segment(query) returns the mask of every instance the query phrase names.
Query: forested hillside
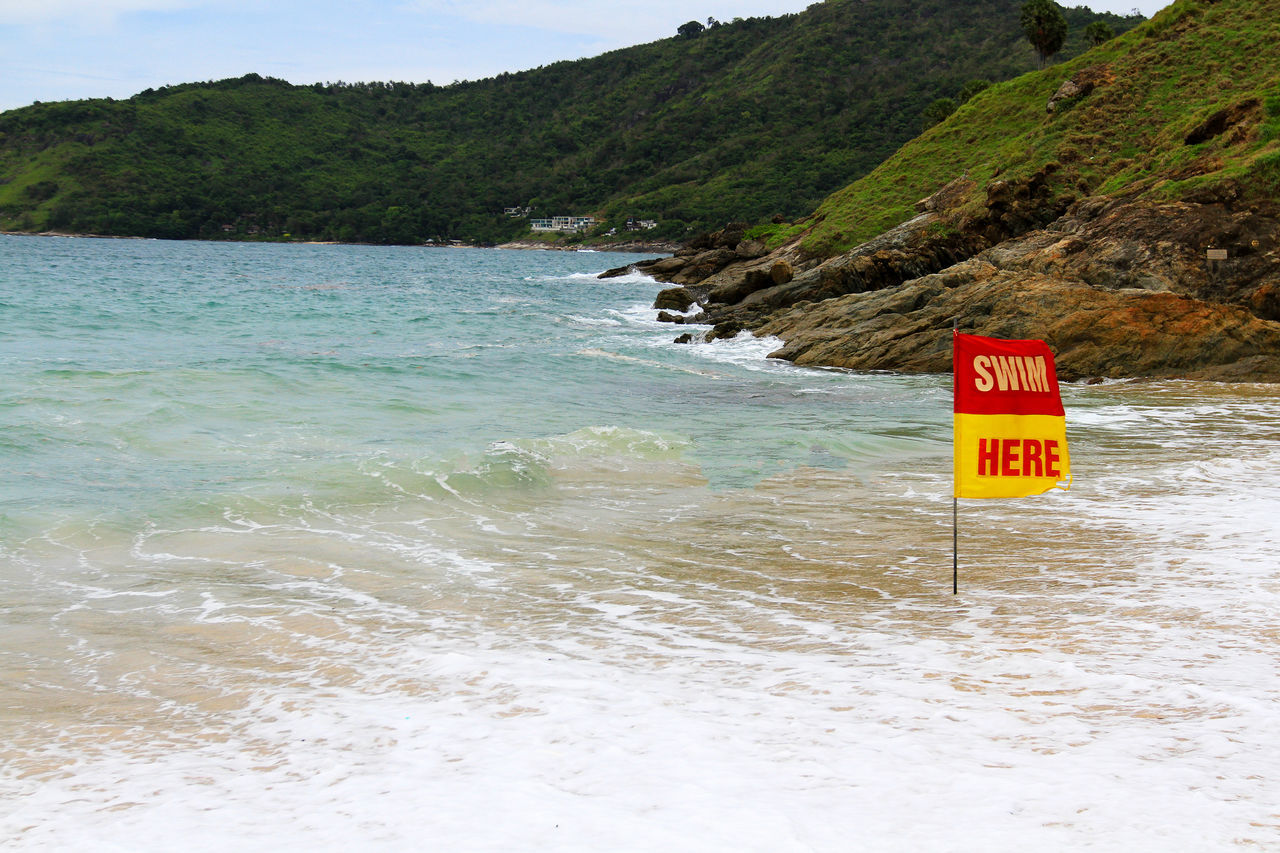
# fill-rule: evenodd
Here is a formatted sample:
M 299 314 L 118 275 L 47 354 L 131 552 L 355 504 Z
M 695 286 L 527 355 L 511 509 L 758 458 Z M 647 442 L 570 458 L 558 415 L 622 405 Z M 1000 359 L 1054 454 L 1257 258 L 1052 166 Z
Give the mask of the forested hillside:
M 804 245 L 824 256 L 844 251 L 915 215 L 915 202 L 963 175 L 966 191 L 953 216 L 958 221 L 986 205 L 991 180 L 1013 183 L 1044 175 L 1045 207 L 1064 207 L 1074 199 L 1093 194 L 1130 198 L 1248 203 L 1280 199 L 1280 47 L 1275 36 L 1280 0 L 1177 0 L 1148 22 L 1082 56 L 1040 74 L 1028 75 L 982 92 L 949 118 L 904 146 L 871 173 L 823 201 L 809 221 Z M 1061 89 L 1070 80 L 1076 88 Z
M 990 87 L 900 149 L 872 172 L 832 195 L 801 221 L 722 229 L 691 241 L 674 255 L 609 272 L 641 270 L 677 285 L 657 295 L 658 320 L 712 328 L 684 332 L 679 339 L 731 337 L 746 329 L 785 341 L 772 355 L 802 364 L 861 370 L 943 372 L 952 368 L 952 329 L 996 338 L 1044 340 L 1055 354 L 1059 377 L 1178 377 L 1221 381 L 1280 382 L 1280 45 L 1276 38 L 1280 0 L 1176 0 L 1148 21 L 1074 59 Z
M 483 242 L 515 237 L 528 223 L 502 214 L 504 207 L 528 208 L 531 215 L 596 214 L 606 230 L 634 217 L 659 221 L 653 236 L 676 238 L 735 219 L 757 221 L 779 213 L 788 219 L 807 213 L 830 192 L 867 173 L 923 128 L 926 108 L 941 96 L 953 98 L 976 81 L 1008 79 L 1038 66 L 1018 23 L 1020 0 L 827 0 L 798 15 L 732 21 L 607 54 L 475 82 L 294 85 L 249 74 L 239 79 L 172 86 L 128 98 L 38 104 L 0 114 L 0 229 L 184 238 L 310 239 L 402 243 L 452 239 Z M 1071 8 L 1064 59 L 1083 51 L 1085 25 L 1101 17 L 1119 33 L 1139 21 Z

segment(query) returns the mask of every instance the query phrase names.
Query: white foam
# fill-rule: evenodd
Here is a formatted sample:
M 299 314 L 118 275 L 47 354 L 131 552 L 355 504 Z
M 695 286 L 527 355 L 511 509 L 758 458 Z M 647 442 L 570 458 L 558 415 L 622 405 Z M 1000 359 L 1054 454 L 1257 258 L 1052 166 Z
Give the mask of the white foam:
M 596 612 L 623 645 L 592 651 L 585 636 L 475 637 L 465 647 L 419 632 L 371 655 L 351 647 L 364 672 L 360 684 L 300 683 L 260 693 L 244 710 L 208 720 L 212 736 L 125 747 L 79 761 L 69 775 L 4 782 L 11 798 L 0 823 L 13 848 L 259 850 L 419 849 L 424 839 L 445 850 L 847 850 L 855 837 L 860 849 L 1070 849 L 1099 844 L 1124 850 L 1216 849 L 1249 839 L 1265 847 L 1277 838 L 1269 817 L 1277 789 L 1274 662 L 1224 652 L 1235 661 L 1218 674 L 1202 669 L 1185 674 L 1120 653 L 1082 657 L 1033 639 L 1002 650 L 989 613 L 965 606 L 939 637 L 850 628 L 831 622 L 800 622 L 824 647 L 811 653 L 752 647 L 749 637 L 701 637 L 688 629 L 653 635 L 648 651 L 630 646 L 629 636 L 646 628 L 636 608 L 601 603 Z M 648 596 L 678 606 L 688 599 Z
M 569 319 L 574 322 L 582 325 L 589 326 L 619 327 L 623 325 L 621 321 L 615 318 L 603 317 L 588 317 L 576 315 L 570 315 Z
M 661 330 L 665 333 L 679 330 L 679 326 L 657 320 L 658 312 L 647 303 L 636 303 L 621 309 L 614 309 L 609 312 L 622 319 L 634 327 L 649 330 Z M 693 326 L 697 329 L 708 328 L 701 326 Z
M 773 336 L 758 336 L 744 330 L 732 338 L 720 338 L 710 341 L 700 341 L 696 340 L 689 345 L 692 351 L 699 356 L 714 361 L 757 370 L 772 370 L 795 371 L 800 370 L 787 362 L 767 358 L 769 355 L 783 347 L 785 342 L 781 339 Z
M 647 345 L 654 348 L 678 347 L 679 353 L 691 353 L 700 358 L 754 370 L 785 370 L 793 372 L 801 370 L 786 362 L 767 358 L 770 354 L 783 347 L 785 342 L 775 336 L 756 336 L 748 331 L 743 331 L 731 338 L 718 338 L 709 342 L 701 338 L 712 326 L 697 324 L 675 324 L 658 320 L 658 312 L 647 304 L 634 304 L 612 313 L 634 328 L 656 333 L 647 339 Z M 686 332 L 692 333 L 693 339 L 689 344 L 672 344 L 673 337 Z M 672 311 L 666 312 L 678 316 L 695 316 L 702 310 L 696 305 L 684 314 Z
M 599 283 L 612 283 L 626 285 L 659 285 L 662 283 L 649 275 L 633 269 L 624 274 L 605 279 L 599 278 L 599 274 L 592 274 L 588 276 Z
M 595 285 L 622 284 L 634 285 L 638 284 L 655 285 L 660 283 L 651 276 L 638 272 L 633 269 L 624 274 L 607 278 L 600 277 L 604 271 L 592 272 L 578 272 L 561 274 L 528 276 L 523 280 L 531 282 L 564 282 L 587 283 Z
M 612 352 L 597 348 L 589 348 L 578 351 L 576 354 L 580 356 L 599 358 L 645 366 L 658 369 L 719 378 L 717 374 L 713 372 L 691 368 L 669 362 L 656 359 L 649 359 Z

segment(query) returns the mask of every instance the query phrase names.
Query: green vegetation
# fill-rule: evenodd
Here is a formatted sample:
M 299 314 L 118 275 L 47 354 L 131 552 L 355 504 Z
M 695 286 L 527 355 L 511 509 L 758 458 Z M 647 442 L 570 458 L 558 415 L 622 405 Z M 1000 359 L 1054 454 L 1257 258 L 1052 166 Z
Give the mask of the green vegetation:
M 945 97 L 936 100 L 926 108 L 922 116 L 923 128 L 928 128 L 943 121 L 957 110 L 957 102 L 951 98 Z
M 958 96 L 958 103 L 961 104 L 965 103 L 973 97 L 988 88 L 992 85 L 991 81 L 983 79 L 969 81 L 963 86 Z
M 678 35 L 685 38 L 695 38 L 703 33 L 705 27 L 699 22 L 694 20 L 681 25 L 677 30 Z
M 1085 30 L 1085 36 L 1089 44 L 1096 47 L 1115 37 L 1115 32 L 1105 21 L 1097 20 L 1090 23 Z
M 868 175 L 827 198 L 808 221 L 802 246 L 817 255 L 842 252 L 914 216 L 914 203 L 963 175 L 973 182 L 966 210 L 977 212 L 985 202 L 985 189 L 993 179 L 1020 180 L 1038 172 L 1051 172 L 1051 187 L 1057 198 L 1068 199 L 1098 193 L 1165 200 L 1276 200 L 1280 193 L 1280 65 L 1277 61 L 1275 21 L 1280 20 L 1280 0 L 1179 0 L 1149 21 L 1069 62 L 992 86 L 956 110 L 950 118 L 920 135 Z M 1095 89 L 1048 113 L 1046 103 L 1064 82 L 1072 78 L 1096 80 Z
M 940 98 L 960 98 L 967 81 L 1008 79 L 1033 67 L 1036 61 L 1018 26 L 1018 0 L 827 0 L 798 15 L 710 23 L 692 36 L 681 35 L 588 59 L 454 85 L 385 83 L 297 86 L 251 74 L 238 79 L 173 86 L 128 98 L 39 104 L 0 114 L 0 228 L 180 238 L 330 240 L 402 243 L 455 239 L 485 243 L 515 237 L 527 228 L 525 220 L 502 215 L 505 207 L 530 207 L 532 217 L 594 213 L 608 230 L 634 216 L 662 223 L 646 236 L 674 238 L 736 220 L 794 219 L 812 210 L 826 195 L 869 171 L 918 132 L 923 109 Z M 1084 25 L 1099 16 L 1072 8 L 1065 57 L 1084 51 Z M 1103 16 L 1118 30 L 1142 20 Z
M 1046 64 L 1047 59 L 1060 51 L 1065 43 L 1068 27 L 1068 22 L 1060 6 L 1052 0 L 1028 0 L 1021 9 L 1020 21 L 1027 39 L 1036 50 L 1042 67 Z

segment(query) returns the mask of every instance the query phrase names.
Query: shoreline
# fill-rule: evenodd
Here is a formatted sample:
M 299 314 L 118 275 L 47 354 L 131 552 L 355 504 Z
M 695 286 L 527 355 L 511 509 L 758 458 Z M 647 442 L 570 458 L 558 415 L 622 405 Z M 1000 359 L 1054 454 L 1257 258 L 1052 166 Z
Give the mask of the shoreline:
M 337 245 L 439 249 L 473 248 L 478 249 L 498 249 L 523 251 L 600 252 L 650 254 L 672 254 L 681 249 L 683 244 L 665 241 L 631 241 L 623 243 L 593 246 L 579 245 L 557 245 L 537 241 L 517 240 L 494 245 L 486 245 L 466 243 L 443 243 L 393 244 L 315 240 L 246 240 L 191 238 L 178 239 L 129 235 L 107 235 L 87 233 L 50 231 L 33 232 L 0 230 L 0 236 L 40 237 L 117 240 L 150 240 L 181 243 L 194 242 L 225 244 L 337 246 Z
M 666 241 L 631 241 L 613 244 L 589 245 L 562 245 L 526 240 L 517 240 L 499 244 L 493 248 L 527 251 L 606 252 L 650 254 L 673 254 L 683 248 L 683 244 Z

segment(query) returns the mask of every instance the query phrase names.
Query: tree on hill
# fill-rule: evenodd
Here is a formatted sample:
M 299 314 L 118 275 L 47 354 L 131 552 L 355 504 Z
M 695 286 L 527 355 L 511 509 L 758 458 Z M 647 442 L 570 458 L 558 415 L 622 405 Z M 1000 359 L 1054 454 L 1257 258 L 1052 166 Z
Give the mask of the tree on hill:
M 695 38 L 701 34 L 705 28 L 702 24 L 695 20 L 692 20 L 678 27 L 677 32 L 679 36 L 686 38 Z
M 963 104 L 969 101 L 973 97 L 991 86 L 992 82 L 985 79 L 978 79 L 970 81 L 963 86 L 957 97 L 958 104 Z
M 944 97 L 932 102 L 922 113 L 922 127 L 926 129 L 945 120 L 957 109 L 957 104 L 952 98 Z
M 1085 30 L 1085 36 L 1089 44 L 1096 47 L 1115 37 L 1115 31 L 1103 20 L 1099 19 L 1089 23 Z
M 1042 68 L 1048 58 L 1061 50 L 1065 41 L 1068 27 L 1066 19 L 1060 6 L 1052 0 L 1029 0 L 1021 8 L 1020 23 L 1027 38 L 1038 53 Z

